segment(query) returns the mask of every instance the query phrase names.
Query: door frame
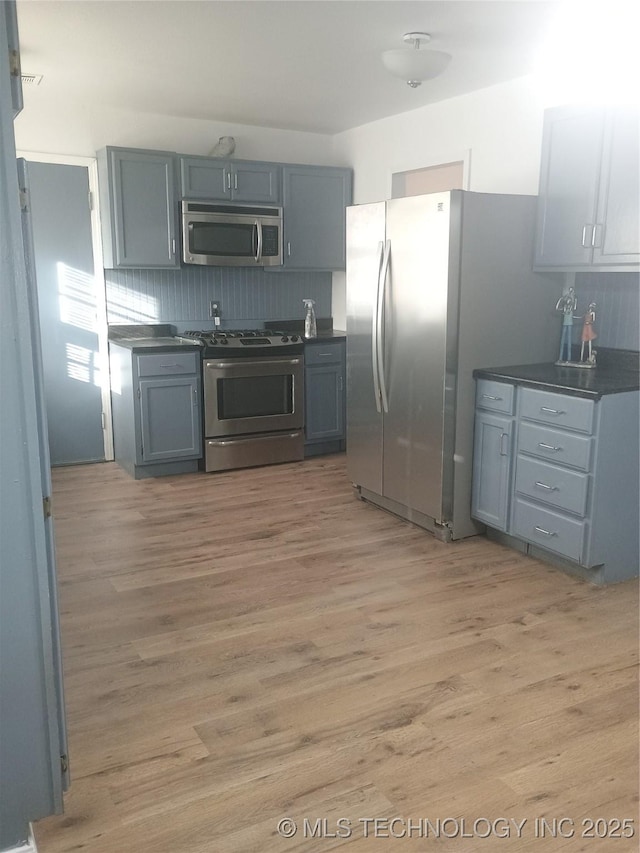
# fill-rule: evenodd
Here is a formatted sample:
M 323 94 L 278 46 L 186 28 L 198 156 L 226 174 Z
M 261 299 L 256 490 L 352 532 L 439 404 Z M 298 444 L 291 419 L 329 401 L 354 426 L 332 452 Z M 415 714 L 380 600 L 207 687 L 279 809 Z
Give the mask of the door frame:
M 61 165 L 83 166 L 87 168 L 91 203 L 90 208 L 92 247 L 94 263 L 94 277 L 96 284 L 96 311 L 97 317 L 98 355 L 103 382 L 101 388 L 101 399 L 103 423 L 103 436 L 105 461 L 114 461 L 114 451 L 108 342 L 108 331 L 106 289 L 103 262 L 97 160 L 91 157 L 42 153 L 19 150 L 16 155 L 28 161 Z

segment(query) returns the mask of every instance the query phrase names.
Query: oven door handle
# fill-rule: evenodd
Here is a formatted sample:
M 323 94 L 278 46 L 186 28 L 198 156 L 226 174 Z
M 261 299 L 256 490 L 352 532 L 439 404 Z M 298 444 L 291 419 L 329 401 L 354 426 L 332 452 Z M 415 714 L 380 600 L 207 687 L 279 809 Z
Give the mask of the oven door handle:
M 244 358 L 239 358 L 235 360 L 223 362 L 205 361 L 205 367 L 211 369 L 225 369 L 251 367 L 269 365 L 284 367 L 288 365 L 301 365 L 301 358 L 284 359 L 280 360 L 270 359 L 251 360 Z
M 289 438 L 294 439 L 300 436 L 300 431 L 290 432 L 290 433 L 271 435 L 253 436 L 250 438 L 234 437 L 227 439 L 207 439 L 207 445 L 212 446 L 236 446 L 240 444 L 253 444 L 257 442 L 280 440 L 283 438 Z

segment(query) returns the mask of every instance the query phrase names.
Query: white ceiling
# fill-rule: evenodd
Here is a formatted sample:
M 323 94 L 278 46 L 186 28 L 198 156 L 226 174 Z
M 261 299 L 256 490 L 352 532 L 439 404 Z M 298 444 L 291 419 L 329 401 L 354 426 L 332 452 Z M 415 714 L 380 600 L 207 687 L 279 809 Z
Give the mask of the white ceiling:
M 141 112 L 330 134 L 531 73 L 537 50 L 557 9 L 557 2 L 517 0 L 446 0 L 442 2 L 407 2 L 397 0 L 136 0 L 17 0 L 23 72 L 44 75 L 36 98 L 69 109 L 102 106 Z M 420 29 L 432 34 L 431 47 L 451 53 L 454 58 L 442 76 L 413 90 L 385 70 L 379 57 L 383 50 L 402 46 L 402 34 Z

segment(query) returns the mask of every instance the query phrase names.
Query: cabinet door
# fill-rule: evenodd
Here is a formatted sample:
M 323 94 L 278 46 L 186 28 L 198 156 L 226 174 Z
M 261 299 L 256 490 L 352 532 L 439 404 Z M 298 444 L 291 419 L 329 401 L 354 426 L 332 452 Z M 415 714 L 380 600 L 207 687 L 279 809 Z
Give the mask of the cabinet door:
M 289 268 L 330 269 L 345 269 L 345 208 L 351 203 L 352 177 L 351 171 L 347 169 L 295 166 L 284 166 L 283 171 L 284 241 L 285 253 L 284 266 Z
M 509 503 L 509 488 L 511 464 L 513 420 L 477 410 L 475 419 L 472 498 L 472 516 L 490 526 L 505 531 L 507 526 Z
M 113 234 L 115 245 L 113 264 L 114 268 L 172 268 L 180 266 L 176 249 L 176 213 L 173 156 L 160 153 L 127 151 L 120 149 L 110 149 L 110 211 L 113 222 Z
M 142 451 L 142 462 L 166 461 L 187 457 L 198 457 L 202 454 L 201 439 L 199 394 L 199 384 L 196 376 L 176 376 L 157 379 L 140 380 L 139 387 Z
M 600 265 L 636 263 L 640 262 L 640 196 L 638 189 L 640 182 L 640 116 L 637 108 L 614 110 L 606 126 L 596 232 L 594 242 L 593 262 Z
M 591 264 L 592 244 L 596 222 L 596 210 L 604 127 L 604 110 L 589 108 L 557 108 L 545 112 L 538 209 L 535 265 L 571 267 Z
M 182 198 L 192 199 L 231 200 L 231 175 L 230 164 L 226 161 L 213 158 L 184 158 L 180 159 L 181 183 Z
M 344 386 L 343 367 L 341 363 L 306 368 L 305 373 L 305 438 L 307 442 L 332 440 L 344 438 Z
M 242 162 L 233 164 L 232 175 L 232 185 L 231 190 L 233 200 L 243 202 L 260 202 L 274 204 L 280 203 L 280 187 L 281 179 L 280 168 L 271 164 Z

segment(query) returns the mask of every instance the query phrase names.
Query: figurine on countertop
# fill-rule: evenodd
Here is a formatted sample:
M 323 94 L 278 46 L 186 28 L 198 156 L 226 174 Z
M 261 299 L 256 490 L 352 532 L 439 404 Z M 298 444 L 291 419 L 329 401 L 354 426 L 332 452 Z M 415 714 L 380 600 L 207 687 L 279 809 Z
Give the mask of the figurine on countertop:
M 568 291 L 559 298 L 554 309 L 563 313 L 562 329 L 559 358 L 558 362 L 570 362 L 571 358 L 572 336 L 574 312 L 577 308 L 577 300 L 574 288 L 569 286 Z
M 596 303 L 591 302 L 585 315 L 584 314 L 583 326 L 581 334 L 581 349 L 580 360 L 586 364 L 595 365 L 595 350 L 592 350 L 592 341 L 596 339 L 597 335 L 594 328 Z M 585 343 L 586 345 L 588 354 L 585 360 Z

